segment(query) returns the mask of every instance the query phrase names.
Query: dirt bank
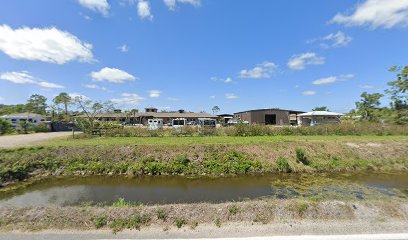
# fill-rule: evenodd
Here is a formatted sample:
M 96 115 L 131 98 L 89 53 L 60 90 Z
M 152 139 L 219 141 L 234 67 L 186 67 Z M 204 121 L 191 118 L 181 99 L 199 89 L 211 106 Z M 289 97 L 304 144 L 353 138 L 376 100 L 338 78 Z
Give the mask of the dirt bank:
M 116 232 L 124 230 L 159 228 L 165 231 L 177 229 L 189 229 L 193 230 L 200 226 L 210 226 L 227 229 L 232 225 L 263 225 L 284 226 L 301 225 L 306 226 L 324 222 L 323 226 L 332 225 L 349 225 L 360 223 L 370 224 L 374 226 L 386 223 L 396 223 L 396 225 L 408 226 L 408 202 L 404 200 L 374 201 L 324 201 L 320 202 L 301 200 L 277 200 L 265 199 L 259 200 L 213 204 L 202 203 L 194 204 L 178 204 L 130 207 L 54 207 L 0 208 L 0 229 L 4 231 L 21 230 L 67 229 L 86 230 L 102 229 Z

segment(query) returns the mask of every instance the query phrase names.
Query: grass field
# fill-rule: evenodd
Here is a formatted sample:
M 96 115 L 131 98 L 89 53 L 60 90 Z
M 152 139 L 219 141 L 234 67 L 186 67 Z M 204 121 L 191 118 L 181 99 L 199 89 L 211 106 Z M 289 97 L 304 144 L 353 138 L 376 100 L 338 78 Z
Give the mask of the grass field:
M 98 145 L 188 145 L 211 144 L 258 144 L 284 142 L 365 142 L 408 142 L 408 136 L 372 136 L 368 135 L 360 136 L 334 136 L 254 136 L 250 137 L 216 136 L 201 137 L 197 136 L 191 137 L 174 137 L 170 136 L 166 137 L 107 137 L 95 138 L 73 139 L 71 137 L 54 139 L 41 143 L 41 145 L 52 146 L 75 146 Z

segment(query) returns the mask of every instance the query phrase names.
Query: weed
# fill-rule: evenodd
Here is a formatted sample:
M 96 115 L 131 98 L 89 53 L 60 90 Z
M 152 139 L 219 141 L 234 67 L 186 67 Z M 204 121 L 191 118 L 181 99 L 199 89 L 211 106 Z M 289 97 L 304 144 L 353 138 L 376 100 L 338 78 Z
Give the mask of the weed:
M 215 225 L 219 228 L 221 227 L 221 221 L 218 217 L 215 221 Z
M 197 221 L 193 221 L 195 222 L 192 222 L 190 228 L 194 230 L 195 228 L 196 230 L 196 226 L 197 227 L 199 223 Z
M 166 221 L 168 216 L 168 214 L 164 211 L 166 210 L 161 209 L 157 209 L 156 214 L 157 212 L 157 218 L 163 221 Z
M 177 227 L 178 228 L 180 229 L 183 225 L 187 224 L 187 221 L 183 218 L 177 218 L 175 221 L 175 223 Z
M 95 226 L 98 230 L 99 229 L 103 227 L 106 226 L 107 222 L 107 217 L 105 216 L 101 217 L 99 217 L 95 219 Z
M 276 164 L 276 170 L 280 172 L 290 173 L 292 170 L 290 166 L 289 161 L 285 158 L 281 157 L 277 159 Z
M 120 198 L 112 204 L 112 207 L 117 207 L 121 208 L 121 207 L 125 208 L 126 207 L 131 207 L 140 206 L 143 204 L 139 202 L 133 202 L 125 201 L 125 199 L 124 198 Z
M 305 154 L 305 150 L 302 148 L 296 148 L 295 151 L 296 153 L 296 157 L 298 161 L 303 163 L 305 165 L 309 165 L 310 163 Z
M 124 229 L 135 229 L 140 230 L 141 226 L 149 223 L 151 219 L 148 215 L 144 215 L 137 214 L 133 215 L 129 218 L 124 218 L 114 219 L 111 224 L 110 227 L 112 229 L 113 233 L 116 233 Z
M 229 212 L 231 215 L 235 215 L 239 212 L 239 208 L 235 205 L 233 205 L 229 207 Z

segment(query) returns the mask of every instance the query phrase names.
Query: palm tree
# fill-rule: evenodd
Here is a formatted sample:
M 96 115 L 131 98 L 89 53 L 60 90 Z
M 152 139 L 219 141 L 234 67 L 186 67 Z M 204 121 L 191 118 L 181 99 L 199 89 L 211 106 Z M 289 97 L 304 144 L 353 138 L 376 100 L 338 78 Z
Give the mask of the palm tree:
M 214 115 L 216 115 L 220 110 L 221 109 L 217 106 L 214 106 L 212 109 Z
M 58 105 L 63 104 L 64 106 L 66 118 L 68 118 L 68 105 L 72 102 L 72 98 L 70 97 L 68 93 L 62 92 L 53 99 L 54 104 Z

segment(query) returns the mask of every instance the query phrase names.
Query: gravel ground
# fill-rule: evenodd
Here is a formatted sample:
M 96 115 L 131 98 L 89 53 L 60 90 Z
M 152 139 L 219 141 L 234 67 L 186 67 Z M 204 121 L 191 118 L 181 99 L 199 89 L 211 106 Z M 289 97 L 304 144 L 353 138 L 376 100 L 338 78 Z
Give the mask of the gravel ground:
M 50 132 L 48 133 L 38 133 L 22 135 L 0 136 L 0 148 L 22 146 L 32 145 L 43 142 L 44 141 L 53 138 L 68 136 L 72 134 L 72 132 Z

